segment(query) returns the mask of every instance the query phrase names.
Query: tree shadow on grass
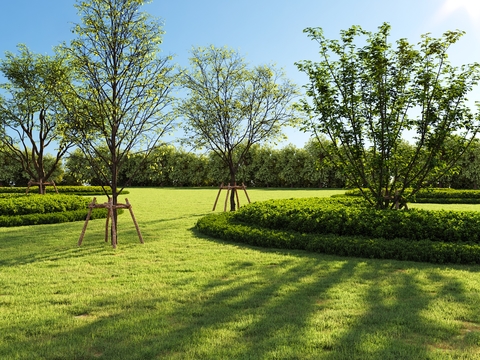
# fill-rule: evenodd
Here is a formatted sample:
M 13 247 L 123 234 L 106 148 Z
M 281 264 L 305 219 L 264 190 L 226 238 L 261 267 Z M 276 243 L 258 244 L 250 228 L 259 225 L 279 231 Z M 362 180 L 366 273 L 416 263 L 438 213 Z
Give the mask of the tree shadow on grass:
M 63 330 L 61 325 L 31 324 L 30 329 L 39 329 L 32 334 L 24 333 L 23 340 L 14 345 L 4 341 L 0 353 L 4 357 L 51 359 L 75 358 L 82 359 L 315 359 L 426 359 L 437 353 L 455 356 L 466 350 L 464 359 L 478 351 L 480 343 L 475 344 L 475 338 L 451 341 L 462 331 L 450 326 L 450 322 L 458 320 L 446 313 L 444 319 L 428 315 L 433 311 L 440 311 L 448 301 L 463 308 L 463 321 L 469 319 L 474 323 L 479 320 L 476 314 L 474 294 L 457 277 L 444 274 L 448 268 L 408 262 L 369 260 L 320 255 L 297 251 L 268 250 L 246 246 L 262 255 L 254 258 L 247 255 L 234 261 L 224 260 L 222 271 L 210 274 L 207 268 L 198 273 L 180 265 L 168 269 L 181 275 L 173 277 L 164 272 L 157 275 L 162 287 L 136 293 L 120 294 L 114 297 L 99 296 L 84 306 L 62 308 L 65 323 L 74 323 L 74 329 Z M 221 243 L 206 237 L 210 242 Z

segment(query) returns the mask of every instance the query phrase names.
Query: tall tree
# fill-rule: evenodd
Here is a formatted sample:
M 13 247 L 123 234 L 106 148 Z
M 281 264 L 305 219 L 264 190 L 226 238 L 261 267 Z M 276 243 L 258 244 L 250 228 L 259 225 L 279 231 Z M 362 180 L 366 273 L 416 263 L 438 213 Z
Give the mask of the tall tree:
M 58 168 L 62 158 L 74 144 L 65 136 L 64 131 L 67 115 L 62 99 L 65 90 L 71 81 L 70 69 L 66 66 L 65 59 L 58 55 L 53 56 L 33 54 L 24 44 L 18 45 L 19 55 L 6 51 L 5 58 L 0 61 L 0 70 L 8 81 L 0 86 L 4 94 L 0 99 L 0 121 L 2 125 L 2 131 L 0 135 L 1 149 L 5 149 L 14 161 L 18 162 L 31 179 L 41 183 L 47 182 Z M 52 154 L 53 160 L 46 162 L 45 158 L 47 154 Z M 39 192 L 44 194 L 44 188 L 39 185 Z
M 75 5 L 81 18 L 81 23 L 74 26 L 73 31 L 77 37 L 67 46 L 62 48 L 69 57 L 80 83 L 80 88 L 76 93 L 76 101 L 69 104 L 76 116 L 71 128 L 79 140 L 78 144 L 105 185 L 110 185 L 112 190 L 111 198 L 114 208 L 118 203 L 118 196 L 125 184 L 118 184 L 119 172 L 130 153 L 141 152 L 146 159 L 164 134 L 171 129 L 173 117 L 169 108 L 173 101 L 171 91 L 175 81 L 174 68 L 170 63 L 171 58 L 158 56 L 163 33 L 161 23 L 139 9 L 147 1 L 141 0 L 79 0 Z M 109 171 L 103 171 L 104 167 L 97 165 L 100 160 Z M 117 213 L 115 208 L 114 218 L 116 221 Z M 101 150 L 106 147 L 107 154 Z M 112 239 L 115 246 L 117 239 Z
M 284 73 L 273 66 L 264 65 L 250 68 L 237 52 L 226 47 L 220 48 L 211 46 L 206 48 L 196 48 L 192 50 L 190 59 L 191 69 L 183 72 L 183 85 L 188 91 L 188 95 L 179 108 L 180 112 L 186 120 L 185 128 L 187 135 L 187 142 L 198 148 L 205 147 L 218 155 L 229 170 L 231 186 L 235 184 L 238 168 L 253 144 L 264 142 L 280 135 L 283 126 L 291 123 L 296 119 L 290 103 L 297 94 L 296 86 L 284 77 Z M 236 208 L 235 191 L 231 191 L 230 208 L 233 212 Z
M 406 201 L 420 189 L 435 182 L 454 165 L 478 131 L 478 116 L 473 114 L 468 105 L 466 96 L 479 79 L 479 64 L 472 64 L 456 68 L 447 61 L 447 51 L 464 33 L 457 31 L 448 31 L 439 40 L 424 34 L 417 49 L 404 39 L 398 40 L 395 48 L 389 41 L 390 26 L 384 23 L 376 33 L 367 32 L 357 25 L 341 33 L 341 41 L 325 39 L 321 28 L 306 28 L 305 33 L 320 45 L 320 62 L 304 61 L 297 64 L 298 68 L 309 76 L 310 81 L 306 88 L 308 99 L 301 101 L 301 107 L 306 113 L 305 129 L 312 132 L 319 138 L 325 133 L 334 145 L 335 152 L 349 182 L 361 189 L 365 197 L 377 208 L 390 208 Z M 413 147 L 407 152 L 404 143 L 410 133 L 413 138 Z M 462 137 L 463 141 L 450 142 L 454 147 L 446 147 L 447 142 L 453 135 Z M 367 40 L 362 43 L 362 35 Z

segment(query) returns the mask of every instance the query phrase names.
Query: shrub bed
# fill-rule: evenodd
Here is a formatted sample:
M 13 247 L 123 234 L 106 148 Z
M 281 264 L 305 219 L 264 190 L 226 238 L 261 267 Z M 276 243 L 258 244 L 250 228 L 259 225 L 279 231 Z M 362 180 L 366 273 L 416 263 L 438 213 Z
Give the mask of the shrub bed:
M 234 213 L 208 216 L 199 220 L 197 226 L 200 232 L 227 240 L 242 242 L 259 246 L 307 250 L 339 255 L 445 263 L 480 263 L 480 212 L 431 211 L 412 209 L 407 211 L 377 210 L 367 206 L 365 202 L 358 198 L 309 198 L 305 199 L 273 200 L 249 204 Z
M 197 222 L 196 227 L 201 233 L 228 241 L 244 243 L 256 246 L 289 249 L 296 249 L 342 256 L 352 256 L 356 257 L 437 263 L 480 264 L 480 245 L 465 243 L 448 243 L 425 240 L 413 241 L 405 239 L 393 239 L 371 238 L 356 236 L 325 235 L 302 233 L 289 230 L 279 230 L 267 229 L 256 226 L 246 225 L 235 221 L 233 214 L 227 213 L 206 215 Z
M 82 195 L 86 196 L 89 195 L 105 195 L 103 188 L 100 186 L 57 186 L 59 194 L 69 194 Z M 0 187 L 0 194 L 8 193 L 25 194 L 28 187 Z M 32 186 L 29 190 L 29 194 L 38 194 L 38 186 Z M 46 186 L 46 194 L 54 194 L 55 190 L 53 186 Z M 108 194 L 111 194 L 111 187 L 104 187 Z M 128 194 L 128 190 L 123 190 L 121 195 Z
M 425 240 L 451 242 L 466 241 L 480 244 L 480 213 L 471 211 L 460 212 L 456 211 L 431 211 L 416 209 L 411 209 L 407 211 L 379 210 L 372 208 L 360 199 L 350 200 L 348 198 L 322 199 L 309 198 L 305 199 L 276 200 L 254 203 L 239 209 L 234 215 L 235 220 L 247 224 L 255 224 L 265 228 L 285 230 L 290 230 L 307 233 L 346 235 L 358 235 L 385 239 L 404 238 L 412 240 Z
M 29 225 L 48 224 L 68 222 L 79 221 L 85 220 L 89 209 L 82 209 L 80 210 L 75 210 L 51 213 L 41 213 L 22 215 L 16 215 L 12 216 L 0 215 L 0 227 L 24 226 Z M 106 218 L 107 214 L 106 209 L 93 209 L 90 219 Z
M 412 197 L 408 201 L 412 203 L 432 203 L 455 204 L 480 204 L 480 190 L 459 190 L 447 188 L 429 188 L 421 190 Z M 360 190 L 356 189 L 352 190 L 345 191 L 345 196 L 358 197 L 362 196 Z
M 92 201 L 89 198 L 77 195 L 51 194 L 44 195 L 18 194 L 3 194 L 0 198 L 0 226 L 4 227 L 15 226 L 41 224 L 66 222 L 84 220 L 88 212 L 88 204 Z M 99 218 L 104 218 L 108 215 L 106 209 L 94 209 L 91 216 L 92 219 Z

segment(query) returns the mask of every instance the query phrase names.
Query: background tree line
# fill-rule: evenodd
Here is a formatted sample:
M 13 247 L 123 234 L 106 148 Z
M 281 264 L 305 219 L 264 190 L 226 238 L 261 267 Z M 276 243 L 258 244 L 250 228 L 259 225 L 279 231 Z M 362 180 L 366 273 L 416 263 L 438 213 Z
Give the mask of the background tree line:
M 335 188 L 351 187 L 346 178 L 342 168 L 333 164 L 316 141 L 309 141 L 302 149 L 291 144 L 281 148 L 256 145 L 251 147 L 244 160 L 239 167 L 238 176 L 238 183 L 244 183 L 249 187 Z M 220 182 L 229 183 L 230 173 L 216 153 L 196 153 L 171 145 L 161 145 L 156 147 L 145 164 L 142 155 L 136 154 L 129 157 L 119 175 L 121 182 L 127 182 L 140 164 L 142 170 L 129 182 L 129 186 L 155 186 L 176 187 L 219 186 Z M 480 140 L 475 140 L 467 151 L 461 158 L 456 168 L 442 178 L 436 185 L 440 187 L 450 187 L 458 189 L 478 189 L 480 184 Z M 104 183 L 88 163 L 81 151 L 77 149 L 71 152 L 55 170 L 52 179 L 59 185 L 77 185 L 84 184 L 99 185 Z M 25 186 L 30 178 L 18 162 L 4 153 L 0 157 L 0 165 L 4 171 L 0 174 L 0 183 L 4 186 Z M 45 162 L 53 162 L 55 158 L 47 156 Z M 325 139 L 324 144 L 327 148 L 332 145 Z

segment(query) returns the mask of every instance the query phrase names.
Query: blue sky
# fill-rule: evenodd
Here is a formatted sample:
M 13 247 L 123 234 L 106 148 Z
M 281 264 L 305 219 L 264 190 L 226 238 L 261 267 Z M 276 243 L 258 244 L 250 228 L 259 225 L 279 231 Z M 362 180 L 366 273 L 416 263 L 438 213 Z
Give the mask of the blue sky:
M 444 31 L 460 29 L 468 32 L 449 52 L 451 61 L 456 65 L 480 61 L 480 0 L 280 0 L 155 0 L 144 6 L 144 10 L 164 21 L 165 34 L 162 49 L 164 55 L 175 55 L 175 62 L 187 67 L 189 50 L 194 46 L 226 45 L 239 51 L 251 65 L 273 63 L 285 70 L 289 78 L 300 86 L 306 84 L 307 78 L 297 70 L 294 63 L 300 60 L 317 60 L 318 47 L 301 32 L 305 27 L 322 27 L 327 38 L 338 38 L 340 30 L 348 28 L 352 25 L 360 25 L 367 30 L 374 31 L 383 21 L 392 24 L 392 43 L 399 38 L 406 38 L 413 43 L 420 41 L 420 35 L 428 32 L 439 37 Z M 3 0 L 0 15 L 0 57 L 7 51 L 15 52 L 17 43 L 24 43 L 33 51 L 39 53 L 52 53 L 52 48 L 61 42 L 71 40 L 71 27 L 80 20 L 73 5 L 75 0 L 21 0 L 9 1 Z M 309 136 L 292 129 L 287 129 L 288 142 L 302 147 Z

